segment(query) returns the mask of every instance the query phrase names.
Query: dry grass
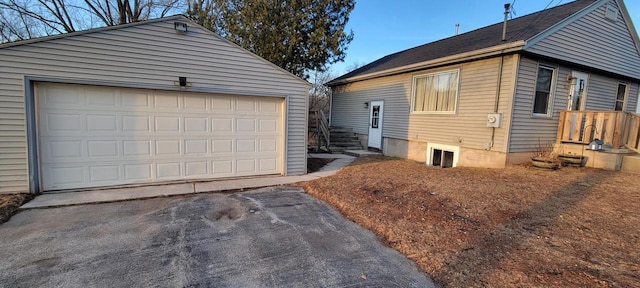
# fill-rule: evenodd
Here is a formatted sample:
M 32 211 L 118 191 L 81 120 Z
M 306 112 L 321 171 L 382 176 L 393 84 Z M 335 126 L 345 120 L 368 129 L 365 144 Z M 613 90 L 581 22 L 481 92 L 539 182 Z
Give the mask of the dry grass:
M 502 169 L 457 168 L 441 169 L 410 161 L 381 157 L 364 157 L 357 160 L 334 176 L 300 184 L 312 195 L 334 206 L 347 217 L 378 234 L 388 245 L 402 252 L 415 262 L 439 284 L 447 287 L 637 287 L 640 281 L 640 175 L 583 168 L 566 168 L 556 171 L 546 171 L 524 166 L 514 166 Z
M 0 224 L 5 222 L 9 220 L 11 216 L 12 216 L 16 213 L 18 208 L 23 204 L 27 202 L 33 198 L 33 194 L 0 194 Z

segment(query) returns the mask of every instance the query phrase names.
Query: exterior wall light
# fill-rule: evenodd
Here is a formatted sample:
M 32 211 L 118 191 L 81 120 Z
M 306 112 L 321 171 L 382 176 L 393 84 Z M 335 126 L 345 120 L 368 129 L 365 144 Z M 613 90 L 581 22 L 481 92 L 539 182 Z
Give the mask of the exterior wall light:
M 174 86 L 178 86 L 182 89 L 186 89 L 187 87 L 191 87 L 191 83 L 189 82 L 187 82 L 187 78 L 185 77 L 178 77 L 178 81 L 174 81 Z
M 369 102 L 364 102 L 364 108 L 367 109 L 369 108 Z

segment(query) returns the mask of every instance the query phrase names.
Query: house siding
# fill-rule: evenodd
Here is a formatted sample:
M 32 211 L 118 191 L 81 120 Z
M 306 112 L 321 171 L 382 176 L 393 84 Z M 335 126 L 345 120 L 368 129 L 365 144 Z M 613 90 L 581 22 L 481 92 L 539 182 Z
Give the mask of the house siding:
M 183 18 L 170 18 L 141 24 L 17 45 L 5 45 L 0 48 L 0 97 L 0 179 L 0 193 L 29 192 L 25 115 L 25 77 L 48 79 L 65 82 L 108 85 L 124 87 L 171 90 L 177 90 L 173 83 L 180 76 L 185 76 L 192 85 L 187 91 L 258 96 L 279 96 L 288 98 L 286 157 L 287 161 L 285 171 L 289 175 L 304 174 L 306 170 L 306 105 L 309 85 L 292 75 L 224 40 L 190 23 L 187 35 L 176 35 L 173 23 Z
M 534 151 L 538 143 L 544 144 L 555 142 L 559 118 L 559 111 L 566 110 L 570 86 L 566 80 L 571 74 L 572 68 L 548 62 L 523 57 L 520 62 L 516 86 L 513 111 L 513 116 L 510 139 L 509 152 L 525 152 Z M 532 117 L 533 102 L 535 91 L 536 75 L 539 64 L 556 67 L 558 72 L 557 80 L 554 87 L 555 91 L 553 98 L 553 110 L 552 117 Z M 615 101 L 618 79 L 587 71 L 578 68 L 577 70 L 589 73 L 589 80 L 587 86 L 587 93 L 585 106 L 587 110 L 613 110 Z M 638 93 L 638 83 L 622 81 L 629 84 L 629 97 L 625 111 L 631 112 L 635 110 Z
M 630 77 L 636 79 L 640 79 L 640 56 L 629 28 L 623 16 L 622 11 L 615 0 L 612 0 L 593 7 L 597 8 L 548 36 L 538 42 L 532 41 L 533 45 L 524 49 L 526 51 L 575 63 Z M 617 21 L 610 21 L 604 17 L 607 5 L 615 7 L 619 10 Z
M 369 114 L 363 103 L 370 101 L 384 100 L 383 137 L 442 144 L 482 150 L 486 143 L 491 141 L 492 128 L 486 127 L 487 114 L 493 112 L 498 80 L 500 58 L 492 58 L 462 64 L 401 74 L 351 83 L 334 87 L 333 93 L 332 124 L 335 126 L 351 128 L 358 134 L 368 134 Z M 460 69 L 458 104 L 456 114 L 410 114 L 412 76 L 447 70 Z M 511 100 L 518 55 L 510 55 L 504 57 L 498 112 L 503 114 L 502 128 L 495 128 L 494 145 L 491 151 L 506 152 L 506 131 L 509 126 Z

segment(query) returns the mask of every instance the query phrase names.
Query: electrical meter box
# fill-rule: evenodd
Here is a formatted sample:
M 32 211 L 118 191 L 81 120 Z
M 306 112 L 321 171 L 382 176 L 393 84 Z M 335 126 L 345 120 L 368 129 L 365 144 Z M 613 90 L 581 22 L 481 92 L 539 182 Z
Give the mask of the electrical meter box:
M 497 128 L 501 127 L 501 125 L 502 115 L 499 113 L 489 113 L 487 117 L 487 127 Z

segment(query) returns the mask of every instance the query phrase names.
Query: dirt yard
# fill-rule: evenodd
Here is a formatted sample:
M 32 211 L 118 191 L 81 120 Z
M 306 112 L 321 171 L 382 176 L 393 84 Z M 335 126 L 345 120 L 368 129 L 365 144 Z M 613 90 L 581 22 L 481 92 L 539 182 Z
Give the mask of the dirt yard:
M 10 217 L 14 215 L 19 207 L 33 198 L 32 194 L 0 194 L 0 224 L 6 222 Z
M 513 166 L 505 169 L 454 168 L 440 169 L 411 161 L 380 157 L 362 157 L 333 176 L 300 184 L 312 195 L 334 206 L 348 218 L 378 234 L 385 243 L 405 254 L 443 287 L 638 287 L 640 278 L 640 175 L 583 168 L 564 168 L 557 171 L 547 171 L 525 166 Z

